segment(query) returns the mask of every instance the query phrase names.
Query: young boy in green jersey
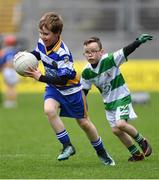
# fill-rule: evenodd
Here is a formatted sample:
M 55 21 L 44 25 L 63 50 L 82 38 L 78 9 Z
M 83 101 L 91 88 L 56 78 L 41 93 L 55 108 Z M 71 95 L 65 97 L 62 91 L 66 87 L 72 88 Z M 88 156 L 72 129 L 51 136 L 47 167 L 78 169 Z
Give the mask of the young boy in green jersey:
M 127 57 L 138 47 L 142 44 L 150 40 L 152 40 L 152 36 L 147 34 L 143 34 L 138 38 L 134 42 L 123 48 L 113 53 L 109 54 L 105 54 L 100 39 L 97 37 L 92 37 L 84 41 L 84 54 L 88 62 L 82 73 L 81 79 L 81 83 L 83 87 L 83 90 L 86 96 L 93 83 L 97 88 L 98 88 L 102 96 L 105 107 L 106 117 L 112 129 L 112 131 L 128 149 L 132 156 L 127 161 L 138 161 L 143 160 L 145 156 L 147 157 L 151 155 L 152 149 L 150 145 L 147 140 L 139 133 L 135 127 L 128 123 L 128 121 L 137 117 L 133 109 L 131 99 L 131 95 L 129 90 L 121 73 L 119 68 L 121 64 L 127 61 Z M 143 152 L 142 154 L 138 147 L 134 144 L 133 140 L 135 140 L 139 145 Z

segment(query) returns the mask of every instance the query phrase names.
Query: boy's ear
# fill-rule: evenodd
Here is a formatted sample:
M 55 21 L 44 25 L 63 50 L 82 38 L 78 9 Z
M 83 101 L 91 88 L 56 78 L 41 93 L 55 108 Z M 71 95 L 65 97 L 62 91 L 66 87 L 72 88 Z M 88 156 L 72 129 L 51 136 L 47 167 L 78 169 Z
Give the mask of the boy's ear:
M 104 54 L 105 52 L 104 48 L 103 50 L 102 48 L 101 53 Z

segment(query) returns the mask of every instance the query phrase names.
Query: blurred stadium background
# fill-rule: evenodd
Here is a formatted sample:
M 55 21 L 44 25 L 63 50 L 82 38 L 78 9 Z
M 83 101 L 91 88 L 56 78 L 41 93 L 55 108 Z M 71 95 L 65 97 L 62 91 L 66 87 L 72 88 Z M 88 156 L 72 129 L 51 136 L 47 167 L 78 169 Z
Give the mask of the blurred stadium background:
M 63 39 L 70 48 L 73 54 L 75 60 L 79 60 L 77 66 L 77 70 L 81 71 L 84 62 L 83 59 L 83 52 L 82 45 L 85 38 L 96 35 L 99 36 L 106 51 L 111 52 L 123 47 L 131 42 L 142 33 L 149 33 L 154 36 L 154 40 L 140 47 L 136 52 L 129 56 L 130 59 L 137 60 L 137 62 L 130 62 L 123 67 L 123 71 L 127 80 L 131 90 L 139 91 L 138 90 L 158 91 L 159 87 L 155 85 L 158 81 L 159 73 L 159 61 L 155 61 L 159 59 L 159 44 L 158 42 L 159 38 L 158 34 L 159 30 L 159 1 L 157 0 L 79 0 L 35 0 L 0 0 L 0 32 L 1 38 L 8 34 L 15 34 L 18 40 L 20 49 L 25 50 L 31 50 L 35 47 L 38 36 L 37 27 L 39 19 L 44 12 L 51 11 L 55 11 L 62 15 L 64 23 Z M 29 85 L 30 86 L 31 81 L 25 79 L 25 84 L 22 78 L 23 86 L 19 86 L 17 90 L 21 91 L 26 90 Z M 37 85 L 32 91 L 41 91 Z M 138 64 L 140 60 L 145 60 Z M 4 89 L 2 83 L 2 91 Z
M 107 51 L 113 51 L 125 45 L 133 40 L 141 33 L 151 33 L 156 37 L 151 45 L 147 45 L 139 50 L 130 57 L 134 58 L 138 58 L 145 59 L 152 58 L 158 59 L 158 52 L 159 45 L 156 41 L 159 39 L 158 35 L 159 27 L 159 13 L 158 15 L 159 7 L 159 0 L 79 0 L 44 0 L 0 0 L 0 31 L 1 35 L 11 33 L 15 33 L 18 38 L 25 40 L 25 45 L 30 49 L 34 48 L 38 37 L 37 28 L 38 21 L 40 17 L 44 12 L 51 11 L 56 11 L 61 14 L 64 20 L 64 26 L 63 37 L 72 51 L 74 55 L 75 59 L 82 59 L 82 46 L 83 40 L 87 37 L 94 35 L 98 35 L 102 40 L 105 47 Z

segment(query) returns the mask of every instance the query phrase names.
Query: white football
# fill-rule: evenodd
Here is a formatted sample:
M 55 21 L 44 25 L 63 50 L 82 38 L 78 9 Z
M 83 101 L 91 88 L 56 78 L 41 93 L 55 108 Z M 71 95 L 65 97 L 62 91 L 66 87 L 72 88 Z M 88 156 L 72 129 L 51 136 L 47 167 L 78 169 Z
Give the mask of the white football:
M 19 75 L 24 76 L 25 72 L 30 69 L 28 68 L 31 67 L 34 69 L 38 67 L 38 61 L 36 57 L 31 53 L 24 51 L 25 52 L 20 52 L 17 54 L 15 56 L 13 60 L 13 64 L 14 68 Z

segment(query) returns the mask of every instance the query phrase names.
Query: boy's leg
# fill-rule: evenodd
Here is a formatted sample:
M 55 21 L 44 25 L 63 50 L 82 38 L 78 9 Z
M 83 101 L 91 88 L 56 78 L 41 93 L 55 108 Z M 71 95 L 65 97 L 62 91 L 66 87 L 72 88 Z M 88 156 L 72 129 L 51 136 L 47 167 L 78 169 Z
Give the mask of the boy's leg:
M 134 137 L 134 140 L 138 143 L 141 148 L 143 152 L 146 157 L 150 156 L 152 154 L 152 150 L 151 146 L 146 138 L 144 138 L 140 133 L 136 133 L 138 134 Z
M 152 151 L 152 149 L 147 140 L 140 134 L 138 132 L 135 127 L 128 123 L 124 120 L 120 120 L 118 121 L 117 122 L 117 127 L 121 130 L 125 132 L 133 138 L 139 145 L 143 151 L 145 156 L 147 156 L 151 155 Z
M 48 118 L 50 124 L 56 134 L 57 139 L 58 139 L 63 146 L 63 149 L 61 153 L 58 157 L 58 160 L 65 160 L 69 158 L 71 156 L 75 154 L 75 149 L 72 145 L 68 134 L 67 131 L 66 131 L 63 123 L 57 114 L 59 105 L 58 102 L 52 99 L 46 99 L 44 105 L 44 110 Z
M 95 150 L 99 158 L 105 165 L 109 165 L 114 166 L 115 164 L 114 160 L 111 157 L 106 151 L 104 147 L 101 139 L 98 134 L 97 130 L 93 123 L 88 119 L 90 118 L 84 118 L 80 119 L 77 119 L 77 121 L 80 126 L 85 132 L 87 136 Z
M 142 150 L 145 156 L 150 156 L 152 152 L 152 149 L 147 140 L 140 134 L 138 132 L 135 127 L 128 123 L 127 121 L 129 119 L 135 119 L 137 116 L 133 109 L 132 104 L 130 104 L 128 105 L 122 106 L 117 108 L 116 113 L 115 111 L 116 122 L 116 126 L 121 130 L 125 132 L 129 135 L 138 143 Z M 123 120 L 126 118 L 127 120 Z
M 127 160 L 132 161 L 136 161 L 143 160 L 144 158 L 143 154 L 141 153 L 140 152 L 138 148 L 137 148 L 133 142 L 131 137 L 126 133 L 122 131 L 118 128 L 117 127 L 113 127 L 112 130 L 112 131 L 120 140 L 126 147 L 131 154 L 132 156 Z

